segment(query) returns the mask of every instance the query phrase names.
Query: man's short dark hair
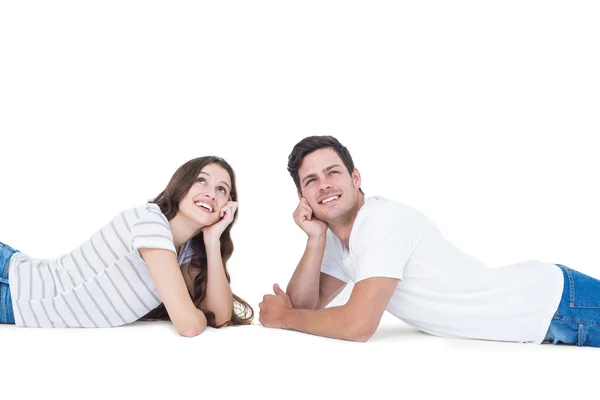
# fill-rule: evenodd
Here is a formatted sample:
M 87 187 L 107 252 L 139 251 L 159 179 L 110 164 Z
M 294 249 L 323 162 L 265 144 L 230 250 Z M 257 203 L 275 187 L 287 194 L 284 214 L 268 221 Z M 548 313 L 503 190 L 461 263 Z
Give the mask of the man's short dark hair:
M 317 150 L 328 148 L 330 148 L 335 151 L 342 161 L 350 174 L 354 171 L 354 163 L 348 149 L 340 143 L 337 139 L 332 136 L 311 136 L 303 139 L 295 145 L 288 158 L 288 164 L 287 168 L 297 188 L 297 190 L 301 192 L 299 169 L 305 157 Z

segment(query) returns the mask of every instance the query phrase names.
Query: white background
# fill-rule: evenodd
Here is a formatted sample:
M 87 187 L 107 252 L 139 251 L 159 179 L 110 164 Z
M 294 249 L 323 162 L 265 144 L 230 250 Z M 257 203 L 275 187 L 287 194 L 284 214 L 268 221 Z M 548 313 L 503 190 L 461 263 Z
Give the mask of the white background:
M 291 218 L 297 202 L 295 187 L 286 170 L 287 156 L 296 142 L 308 135 L 333 134 L 351 150 L 366 193 L 400 200 L 421 210 L 459 247 L 494 267 L 534 258 L 563 264 L 600 278 L 600 148 L 597 142 L 600 124 L 600 11 L 596 1 L 512 1 L 324 2 L 178 2 L 108 1 L 0 2 L 0 240 L 36 257 L 56 257 L 74 248 L 124 208 L 136 206 L 159 194 L 179 164 L 198 156 L 214 154 L 227 158 L 238 174 L 239 218 L 233 232 L 236 249 L 229 263 L 233 290 L 256 308 L 275 281 L 285 286 L 304 249 L 305 238 Z M 422 334 L 386 314 L 377 334 L 368 343 L 359 344 L 264 328 L 257 326 L 207 331 L 192 340 L 179 337 L 168 323 L 138 323 L 123 328 L 91 330 L 39 330 L 0 326 L 0 398 L 8 400 L 34 395 L 50 398 L 127 398 L 198 399 L 213 395 L 228 398 L 369 397 L 533 398 L 597 392 L 598 349 L 442 339 Z M 336 304 L 348 298 L 346 290 Z

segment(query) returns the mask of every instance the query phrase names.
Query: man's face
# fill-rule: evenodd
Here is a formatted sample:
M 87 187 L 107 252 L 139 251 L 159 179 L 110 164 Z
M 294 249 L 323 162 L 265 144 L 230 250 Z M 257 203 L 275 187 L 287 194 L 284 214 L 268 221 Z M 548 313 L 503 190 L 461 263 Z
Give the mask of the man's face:
M 357 207 L 360 184 L 360 174 L 356 168 L 351 175 L 341 159 L 333 149 L 325 148 L 311 153 L 304 158 L 298 172 L 300 181 L 300 197 L 305 197 L 316 218 L 329 224 L 336 221 L 343 220 Z

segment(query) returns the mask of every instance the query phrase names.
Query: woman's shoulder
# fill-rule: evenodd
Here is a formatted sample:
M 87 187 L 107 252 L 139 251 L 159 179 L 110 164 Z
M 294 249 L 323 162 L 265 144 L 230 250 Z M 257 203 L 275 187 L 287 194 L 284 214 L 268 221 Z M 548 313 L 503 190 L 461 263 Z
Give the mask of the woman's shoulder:
M 142 205 L 132 208 L 137 211 L 141 214 L 145 213 L 150 212 L 161 215 L 164 215 L 161 210 L 157 203 L 148 202 Z
M 157 204 L 149 202 L 138 206 L 128 208 L 123 210 L 114 216 L 112 220 L 102 230 L 109 228 L 108 232 L 113 232 L 122 237 L 131 237 L 140 234 L 146 234 L 161 233 L 170 236 L 170 227 L 167 219 Z
M 147 214 L 152 214 L 166 220 L 166 218 L 157 204 L 148 202 L 141 205 L 125 209 L 115 216 L 114 219 L 122 219 L 130 224 L 130 225 L 141 219 L 147 219 L 148 217 L 152 218 Z
M 124 213 L 132 217 L 130 226 L 129 237 L 134 250 L 141 248 L 157 248 L 169 250 L 176 253 L 169 221 L 163 213 L 158 205 L 154 203 L 146 203 L 146 204 L 124 211 Z

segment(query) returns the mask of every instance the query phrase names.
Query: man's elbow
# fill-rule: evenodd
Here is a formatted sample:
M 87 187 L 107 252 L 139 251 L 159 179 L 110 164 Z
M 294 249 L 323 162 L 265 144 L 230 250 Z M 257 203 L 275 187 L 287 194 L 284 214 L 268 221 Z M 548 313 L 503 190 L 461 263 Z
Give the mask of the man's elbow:
M 300 296 L 295 296 L 292 294 L 287 294 L 290 298 L 293 308 L 297 309 L 310 310 L 317 310 L 321 309 L 319 298 L 315 301 L 310 299 L 303 298 Z
M 309 310 L 313 310 L 313 311 L 321 309 L 320 308 L 319 303 L 310 302 L 304 301 L 295 301 L 291 300 L 292 304 L 292 307 L 296 309 Z
M 355 323 L 353 327 L 350 329 L 350 333 L 349 338 L 351 341 L 360 342 L 365 342 L 369 340 L 375 333 L 377 329 L 377 325 L 370 323 Z

